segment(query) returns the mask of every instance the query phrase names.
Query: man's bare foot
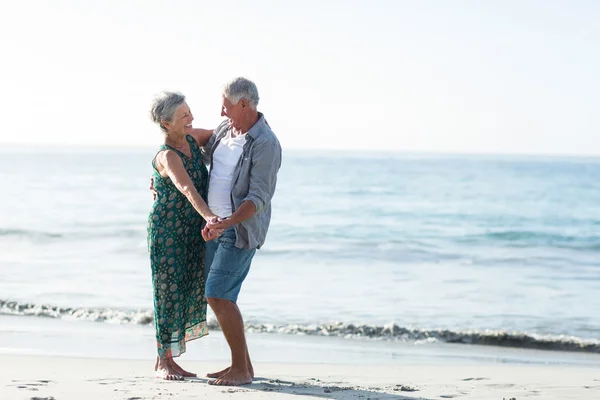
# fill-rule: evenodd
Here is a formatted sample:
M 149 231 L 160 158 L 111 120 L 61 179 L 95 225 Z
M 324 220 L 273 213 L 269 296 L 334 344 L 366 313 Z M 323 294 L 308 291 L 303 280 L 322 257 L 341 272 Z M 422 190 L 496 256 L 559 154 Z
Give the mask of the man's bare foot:
M 183 380 L 183 376 L 174 369 L 170 362 L 166 359 L 162 359 L 158 357 L 157 358 L 155 365 L 156 377 L 167 380 Z
M 208 373 L 205 375 L 209 378 L 219 378 L 226 374 L 230 369 L 230 367 L 228 367 L 220 371 L 212 373 Z
M 206 376 L 209 378 L 219 378 L 221 377 L 228 372 L 229 372 L 230 368 L 231 367 L 228 367 L 218 372 L 212 373 L 208 373 Z M 249 367 L 249 371 L 252 378 L 254 378 L 254 371 L 252 366 L 250 363 Z
M 228 372 L 219 378 L 214 379 L 208 382 L 210 385 L 225 386 L 238 386 L 252 383 L 252 377 L 249 372 L 231 367 L 230 367 Z
M 174 369 L 176 371 L 182 376 L 185 377 L 197 377 L 197 374 L 190 372 L 189 372 L 185 370 L 176 363 L 174 359 L 170 359 L 171 363 L 171 365 Z
M 211 373 L 207 373 L 206 376 L 209 378 L 220 378 L 228 372 L 229 372 L 230 368 L 231 367 L 228 367 L 218 372 Z M 250 361 L 251 360 L 248 360 L 249 370 L 251 377 L 254 378 L 254 372 L 253 367 Z

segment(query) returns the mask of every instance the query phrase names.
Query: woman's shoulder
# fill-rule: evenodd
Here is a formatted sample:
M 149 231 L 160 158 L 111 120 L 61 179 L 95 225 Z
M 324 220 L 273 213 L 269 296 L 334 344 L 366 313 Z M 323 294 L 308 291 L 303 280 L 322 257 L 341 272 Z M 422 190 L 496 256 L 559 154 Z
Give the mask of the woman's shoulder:
M 152 161 L 153 168 L 158 171 L 163 176 L 162 168 L 167 168 L 175 163 L 184 163 L 183 157 L 175 150 L 167 146 L 161 146 L 161 149 L 157 153 Z

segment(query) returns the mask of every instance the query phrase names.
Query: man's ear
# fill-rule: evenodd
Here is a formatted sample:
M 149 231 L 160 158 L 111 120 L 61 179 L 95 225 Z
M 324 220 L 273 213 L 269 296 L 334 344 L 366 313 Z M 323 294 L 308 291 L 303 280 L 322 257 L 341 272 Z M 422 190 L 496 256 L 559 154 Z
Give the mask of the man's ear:
M 239 102 L 242 108 L 247 108 L 249 105 L 249 103 L 247 99 L 243 98 L 239 100 Z

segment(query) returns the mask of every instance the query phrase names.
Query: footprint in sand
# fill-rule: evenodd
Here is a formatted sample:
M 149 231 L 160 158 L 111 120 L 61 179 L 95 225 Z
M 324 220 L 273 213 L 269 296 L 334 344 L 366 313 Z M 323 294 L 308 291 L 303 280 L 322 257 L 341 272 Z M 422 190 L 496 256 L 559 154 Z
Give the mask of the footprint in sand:
M 466 392 L 458 392 L 460 393 L 444 395 L 440 395 L 441 398 L 453 398 L 467 395 L 470 393 Z
M 12 386 L 16 386 L 19 389 L 23 389 L 33 391 L 37 391 L 40 389 L 38 388 L 43 388 L 47 387 L 49 383 L 53 383 L 52 381 L 48 380 L 39 380 L 31 382 L 32 381 L 23 381 L 13 380 L 16 384 Z
M 506 389 L 514 388 L 517 385 L 513 384 L 487 384 L 486 386 L 491 388 Z
M 221 393 L 234 393 L 247 392 L 250 390 L 242 389 L 237 389 L 229 388 L 231 389 L 221 391 Z

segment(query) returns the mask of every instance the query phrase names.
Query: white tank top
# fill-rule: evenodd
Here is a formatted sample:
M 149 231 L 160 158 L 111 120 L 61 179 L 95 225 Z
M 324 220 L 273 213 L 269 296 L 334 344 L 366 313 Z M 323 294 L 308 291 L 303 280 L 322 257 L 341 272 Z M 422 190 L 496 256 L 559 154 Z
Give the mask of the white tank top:
M 231 130 L 222 138 L 214 152 L 212 161 L 208 195 L 208 205 L 212 212 L 221 217 L 228 217 L 232 215 L 231 192 L 231 188 L 234 170 L 242 153 L 246 138 L 245 134 L 232 137 Z

